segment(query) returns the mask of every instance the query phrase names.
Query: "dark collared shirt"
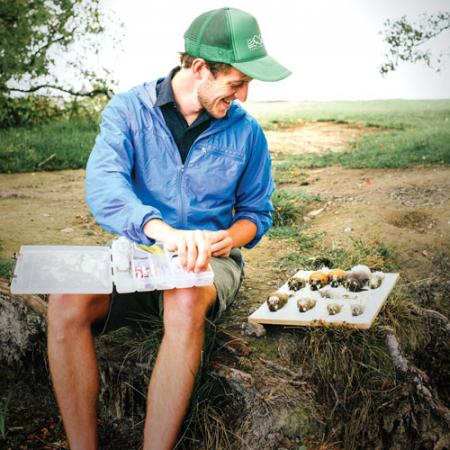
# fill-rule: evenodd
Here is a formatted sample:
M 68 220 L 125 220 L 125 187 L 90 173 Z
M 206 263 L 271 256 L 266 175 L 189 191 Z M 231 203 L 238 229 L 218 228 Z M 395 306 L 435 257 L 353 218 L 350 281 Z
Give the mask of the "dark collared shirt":
M 157 83 L 156 90 L 157 97 L 155 106 L 160 107 L 162 113 L 165 121 L 175 141 L 180 153 L 183 165 L 185 161 L 192 145 L 199 135 L 208 128 L 211 122 L 212 117 L 205 109 L 201 112 L 193 123 L 189 125 L 184 117 L 177 107 L 171 83 L 173 76 L 177 73 L 180 68 L 176 67 L 161 81 Z

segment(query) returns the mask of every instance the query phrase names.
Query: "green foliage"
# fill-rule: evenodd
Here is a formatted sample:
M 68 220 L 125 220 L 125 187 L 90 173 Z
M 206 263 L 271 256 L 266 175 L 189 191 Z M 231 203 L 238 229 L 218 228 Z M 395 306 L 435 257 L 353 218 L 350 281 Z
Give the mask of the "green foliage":
M 296 224 L 300 221 L 304 214 L 305 205 L 314 201 L 320 201 L 320 197 L 307 194 L 303 191 L 299 190 L 293 191 L 282 190 L 276 189 L 272 196 L 272 201 L 274 209 L 273 214 L 273 226 L 276 227 L 291 226 Z
M 299 202 L 296 195 L 283 190 L 275 190 L 272 196 L 272 200 L 274 209 L 273 214 L 273 227 L 291 225 L 299 221 L 303 214 L 304 205 Z
M 386 61 L 380 68 L 380 73 L 384 75 L 392 71 L 396 70 L 400 62 L 411 62 L 409 63 L 424 62 L 429 68 L 434 68 L 439 71 L 443 54 L 436 56 L 434 62 L 432 51 L 424 45 L 442 33 L 447 32 L 450 28 L 450 12 L 441 12 L 433 14 L 424 13 L 418 23 L 410 23 L 405 15 L 395 21 L 387 20 L 384 24 L 384 29 L 382 33 L 388 46 L 387 52 L 385 56 Z
M 15 265 L 15 261 L 10 259 L 0 259 L 0 278 L 8 279 L 8 281 L 12 277 Z
M 4 128 L 15 127 L 24 125 L 33 126 L 61 117 L 63 113 L 62 109 L 49 97 L 39 96 L 34 96 L 10 98 L 4 96 L 0 96 L 0 128 Z
M 31 127 L 42 124 L 61 119 L 83 118 L 93 120 L 97 120 L 99 112 L 106 104 L 105 98 L 85 98 L 81 99 L 75 98 L 69 100 L 58 97 L 53 97 L 38 95 L 30 95 L 25 97 L 12 97 L 0 96 L 0 128 L 23 127 Z
M 6 173 L 15 172 L 28 172 L 38 170 L 60 170 L 68 168 L 81 168 L 85 167 L 88 156 L 93 146 L 98 129 L 96 122 L 87 119 L 58 120 L 51 123 L 34 127 L 32 129 L 14 128 L 4 131 L 0 151 L 0 172 Z M 38 165 L 54 155 L 45 165 Z
M 20 99 L 9 100 L 11 92 L 31 93 L 43 89 L 58 89 L 73 95 L 90 96 L 101 94 L 110 95 L 108 86 L 112 83 L 107 72 L 99 68 L 95 73 L 87 66 L 88 56 L 99 52 L 100 44 L 98 36 L 104 32 L 104 16 L 101 12 L 99 0 L 10 0 L 0 2 L 0 127 L 19 125 L 30 118 L 29 126 L 36 123 L 40 111 L 48 114 L 44 117 L 54 117 L 58 112 L 58 108 L 49 101 Z M 59 73 L 70 75 L 71 79 L 84 84 L 83 92 L 73 86 L 73 82 L 67 82 L 61 79 L 53 72 L 57 63 Z M 7 116 L 12 112 L 12 118 Z

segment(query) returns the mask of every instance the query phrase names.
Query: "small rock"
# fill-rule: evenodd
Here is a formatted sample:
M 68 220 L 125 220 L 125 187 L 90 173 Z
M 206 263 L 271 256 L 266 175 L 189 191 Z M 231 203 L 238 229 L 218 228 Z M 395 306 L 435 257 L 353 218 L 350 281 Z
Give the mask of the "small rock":
M 311 217 L 305 216 L 303 218 L 304 223 L 305 222 L 309 222 L 313 219 Z
M 345 234 L 346 233 L 348 233 L 352 232 L 352 228 L 348 227 L 344 229 Z
M 263 325 L 259 324 L 260 323 L 243 322 L 241 326 L 242 330 L 242 334 L 246 335 L 247 336 L 253 336 L 258 338 L 266 335 L 266 330 Z
M 422 253 L 423 256 L 426 257 L 428 256 L 428 252 L 425 250 L 423 250 Z
M 65 233 L 70 233 L 74 231 L 74 229 L 69 227 L 70 228 L 65 228 L 60 230 L 60 232 Z
M 308 216 L 309 217 L 314 218 L 321 214 L 324 210 L 324 208 L 322 208 L 315 210 L 311 211 L 307 214 Z

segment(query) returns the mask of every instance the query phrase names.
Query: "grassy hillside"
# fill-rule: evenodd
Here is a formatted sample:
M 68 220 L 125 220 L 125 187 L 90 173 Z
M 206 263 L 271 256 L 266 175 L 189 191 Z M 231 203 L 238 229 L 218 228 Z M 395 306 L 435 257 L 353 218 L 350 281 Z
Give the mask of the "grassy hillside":
M 358 168 L 389 168 L 433 164 L 450 164 L 450 100 L 417 101 L 395 100 L 385 100 L 383 101 L 336 102 L 281 102 L 249 104 L 248 108 L 258 119 L 265 129 L 288 129 L 300 125 L 305 121 L 333 121 L 337 123 L 355 123 L 380 129 L 380 133 L 371 133 L 351 143 L 348 151 L 319 155 L 298 155 L 287 158 L 293 165 L 303 167 L 321 167 L 335 165 Z M 286 156 L 281 156 L 278 160 L 286 161 Z
M 277 102 L 249 104 L 247 108 L 256 116 L 265 129 L 287 129 L 307 121 L 333 121 L 339 123 L 357 123 L 381 129 L 379 133 L 372 133 L 352 143 L 348 150 L 340 153 L 317 155 L 299 155 L 289 158 L 289 162 L 295 165 L 305 167 L 320 167 L 337 164 L 350 167 L 403 167 L 422 164 L 450 164 L 450 100 L 413 101 L 387 100 L 385 101 L 341 102 Z M 98 131 L 98 126 L 96 121 L 85 119 L 59 121 L 31 128 L 14 128 L 0 131 L 0 172 L 27 172 L 39 170 L 54 170 L 79 168 L 84 167 Z
M 85 167 L 88 157 L 94 143 L 98 128 L 96 121 L 87 119 L 73 119 L 69 120 L 61 120 L 29 128 L 12 128 L 0 131 L 0 173 L 30 172 L 40 170 L 51 170 L 74 169 Z

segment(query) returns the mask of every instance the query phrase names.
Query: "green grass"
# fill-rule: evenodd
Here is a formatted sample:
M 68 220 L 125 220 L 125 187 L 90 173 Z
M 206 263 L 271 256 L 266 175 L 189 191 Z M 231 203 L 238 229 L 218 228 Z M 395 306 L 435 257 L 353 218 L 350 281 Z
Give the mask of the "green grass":
M 328 102 L 278 102 L 249 104 L 248 108 L 265 129 L 277 129 L 308 121 L 333 121 L 339 123 L 358 123 L 365 126 L 396 129 L 401 130 L 413 127 L 421 128 L 426 124 L 431 124 L 442 121 L 444 125 L 450 121 L 450 100 L 378 100 L 376 101 L 350 101 Z
M 14 387 L 9 390 L 9 391 L 6 397 L 2 403 L 0 407 L 0 440 L 5 440 L 7 436 L 6 422 L 8 410 L 12 398 L 14 393 Z
M 0 278 L 10 279 L 12 276 L 14 269 L 15 265 L 15 261 L 10 259 L 0 259 Z
M 74 119 L 70 120 L 62 120 L 30 128 L 12 128 L 0 131 L 0 173 L 28 172 L 42 170 L 76 169 L 85 167 L 87 159 L 92 148 L 98 131 L 98 126 L 95 121 L 87 119 Z M 51 157 L 43 166 L 38 165 Z
M 345 248 L 330 248 L 323 243 L 323 236 L 319 234 L 314 234 L 307 231 L 303 231 L 303 240 L 310 244 L 307 246 L 301 246 L 301 250 L 296 249 L 279 260 L 279 267 L 295 271 L 301 268 L 305 270 L 317 270 L 317 261 L 328 260 L 331 262 L 330 267 L 348 270 L 354 265 L 363 264 L 368 266 L 373 270 L 378 270 L 389 272 L 395 269 L 391 261 L 392 252 L 385 244 L 377 239 L 373 239 L 366 241 L 359 239 L 353 239 L 349 237 L 349 245 Z
M 276 157 L 274 167 L 280 172 L 290 170 L 296 167 L 311 168 L 338 165 L 355 168 L 400 168 L 418 165 L 441 164 L 450 164 L 450 100 L 426 100 L 420 101 L 386 100 L 381 101 L 347 102 L 285 102 L 265 104 L 254 104 L 249 107 L 265 129 L 281 129 L 300 124 L 306 121 L 332 121 L 338 123 L 350 123 L 379 128 L 379 132 L 371 133 L 353 142 L 349 150 L 337 153 L 296 155 L 292 156 L 280 155 Z
M 353 168 L 403 168 L 420 165 L 439 164 L 450 164 L 450 124 L 444 124 L 448 127 L 430 126 L 419 129 L 407 129 L 403 131 L 392 131 L 366 135 L 351 144 L 349 150 L 338 152 L 331 152 L 319 155 L 313 154 L 282 156 L 275 157 L 274 168 L 280 172 L 291 170 L 297 167 L 302 168 L 317 168 L 335 165 Z M 281 159 L 280 164 L 276 161 Z
M 272 197 L 272 201 L 274 209 L 273 214 L 273 226 L 276 227 L 291 226 L 300 222 L 304 214 L 305 208 L 309 203 L 322 201 L 319 195 L 311 195 L 300 189 L 291 190 L 289 191 L 281 189 L 274 190 Z
M 422 100 L 418 101 L 396 100 L 382 100 L 378 101 L 326 102 L 274 102 L 250 104 L 249 108 L 266 130 L 286 129 L 307 121 L 331 121 L 342 124 L 354 123 L 379 129 L 379 132 L 369 134 L 354 142 L 349 150 L 343 152 L 320 155 L 302 155 L 290 156 L 282 155 L 275 158 L 274 169 L 282 171 L 288 168 L 301 167 L 307 168 L 340 165 L 347 167 L 387 168 L 434 164 L 450 164 L 450 100 Z M 30 128 L 16 128 L 0 130 L 0 172 L 29 172 L 39 170 L 54 170 L 80 168 L 84 167 L 98 131 L 96 120 L 84 119 L 56 120 L 51 123 Z M 38 165 L 54 154 L 56 155 L 43 166 Z

